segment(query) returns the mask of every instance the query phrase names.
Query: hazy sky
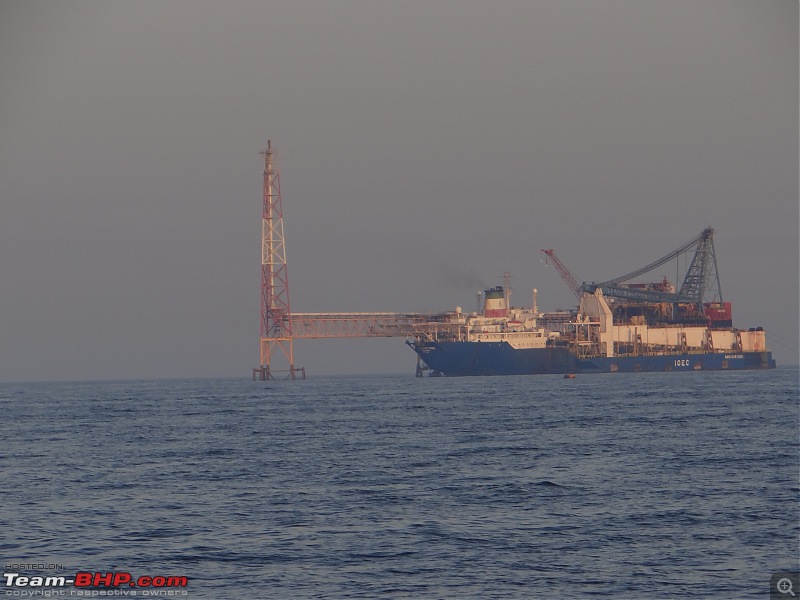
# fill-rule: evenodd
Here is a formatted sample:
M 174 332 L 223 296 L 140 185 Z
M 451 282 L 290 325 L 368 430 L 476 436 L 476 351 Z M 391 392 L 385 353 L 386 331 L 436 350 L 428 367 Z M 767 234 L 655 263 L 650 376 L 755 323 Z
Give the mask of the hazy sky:
M 571 306 L 573 298 L 554 270 L 542 264 L 540 248 L 554 248 L 580 281 L 608 279 L 653 261 L 713 225 L 723 296 L 733 302 L 734 322 L 739 327 L 764 326 L 779 364 L 798 363 L 798 2 L 794 0 L 734 0 L 314 1 L 1 1 L 0 19 L 0 380 L 119 378 L 249 375 L 258 362 L 262 158 L 258 153 L 271 138 L 281 175 L 292 308 L 297 311 L 435 311 L 474 306 L 476 289 L 501 283 L 502 271 L 512 271 L 516 304 L 528 304 L 534 286 L 543 310 Z M 415 356 L 399 339 L 296 342 L 296 361 L 312 374 L 413 372 Z

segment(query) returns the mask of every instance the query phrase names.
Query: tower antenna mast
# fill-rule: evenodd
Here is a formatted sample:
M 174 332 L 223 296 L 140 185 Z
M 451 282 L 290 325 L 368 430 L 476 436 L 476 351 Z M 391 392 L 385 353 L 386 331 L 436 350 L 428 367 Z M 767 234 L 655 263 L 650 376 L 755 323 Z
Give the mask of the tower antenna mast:
M 293 344 L 290 304 L 279 174 L 275 166 L 275 153 L 272 149 L 270 140 L 268 140 L 267 149 L 259 153 L 264 156 L 262 234 L 261 322 L 260 331 L 260 365 L 254 369 L 254 379 L 267 380 L 275 379 L 273 365 L 273 356 L 278 353 L 283 354 L 289 364 L 288 378 L 295 379 L 298 371 L 305 377 L 305 369 L 294 367 Z

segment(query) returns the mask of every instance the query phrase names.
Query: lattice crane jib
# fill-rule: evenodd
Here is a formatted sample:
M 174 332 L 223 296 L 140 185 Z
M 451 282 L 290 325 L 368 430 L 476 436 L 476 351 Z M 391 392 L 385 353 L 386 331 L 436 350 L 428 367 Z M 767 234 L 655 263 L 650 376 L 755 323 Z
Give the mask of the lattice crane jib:
M 581 287 L 567 267 L 561 261 L 555 254 L 553 249 L 542 249 L 541 251 L 550 259 L 566 284 L 577 298 L 580 298 L 581 294 Z

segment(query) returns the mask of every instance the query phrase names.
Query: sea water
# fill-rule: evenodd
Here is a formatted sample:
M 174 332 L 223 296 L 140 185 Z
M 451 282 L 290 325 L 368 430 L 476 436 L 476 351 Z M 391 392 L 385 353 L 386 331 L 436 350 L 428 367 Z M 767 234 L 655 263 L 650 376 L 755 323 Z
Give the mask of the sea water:
M 152 595 L 203 598 L 767 598 L 772 573 L 798 569 L 799 434 L 798 369 L 740 372 L 474 378 L 415 378 L 411 375 L 313 378 L 302 381 L 253 382 L 246 379 L 169 381 L 0 384 L 0 549 L 6 573 L 73 578 L 76 573 L 129 573 L 133 577 L 186 577 L 186 587 L 60 587 L 0 585 L 0 594 L 10 596 L 61 591 L 66 598 L 80 592 L 119 597 Z

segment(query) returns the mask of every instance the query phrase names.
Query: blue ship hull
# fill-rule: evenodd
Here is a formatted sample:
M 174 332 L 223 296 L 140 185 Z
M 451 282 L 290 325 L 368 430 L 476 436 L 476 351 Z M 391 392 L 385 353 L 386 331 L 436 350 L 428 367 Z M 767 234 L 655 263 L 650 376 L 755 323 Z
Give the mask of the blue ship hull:
M 504 342 L 408 342 L 432 372 L 449 376 L 475 376 L 588 373 L 691 371 L 704 370 L 747 370 L 775 368 L 776 364 L 771 352 L 746 352 L 678 353 L 674 354 L 578 358 L 565 347 L 555 346 L 531 349 L 516 349 Z

